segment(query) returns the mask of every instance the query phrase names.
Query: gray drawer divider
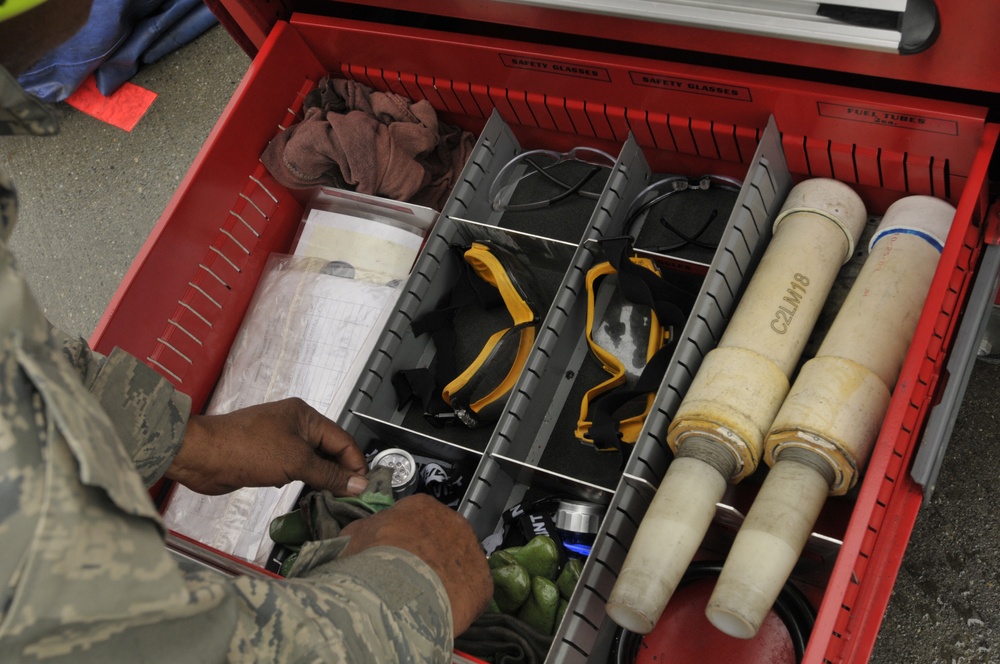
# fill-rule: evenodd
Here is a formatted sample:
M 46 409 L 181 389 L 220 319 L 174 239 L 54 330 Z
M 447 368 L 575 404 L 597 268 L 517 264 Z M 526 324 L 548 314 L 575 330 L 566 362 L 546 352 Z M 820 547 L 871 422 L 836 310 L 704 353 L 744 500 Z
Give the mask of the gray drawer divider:
M 673 456 L 665 444 L 665 432 L 705 354 L 714 347 L 770 237 L 771 225 L 793 183 L 786 164 L 778 130 L 772 117 L 764 131 L 730 220 L 655 400 L 598 534 L 598 544 L 588 558 L 564 619 L 557 632 L 546 662 L 553 664 L 571 662 L 604 662 L 617 627 L 605 614 L 606 600 L 641 520 Z

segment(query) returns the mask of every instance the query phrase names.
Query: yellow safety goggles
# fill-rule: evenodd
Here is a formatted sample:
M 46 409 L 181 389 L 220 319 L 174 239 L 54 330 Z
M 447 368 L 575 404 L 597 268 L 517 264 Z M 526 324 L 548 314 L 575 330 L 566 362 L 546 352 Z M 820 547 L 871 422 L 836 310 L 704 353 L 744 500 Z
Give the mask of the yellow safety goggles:
M 620 449 L 608 441 L 596 441 L 591 431 L 593 424 L 591 413 L 597 399 L 616 389 L 631 389 L 636 385 L 649 362 L 660 350 L 671 343 L 673 334 L 670 326 L 665 327 L 651 307 L 627 302 L 617 288 L 617 269 L 609 262 L 602 262 L 591 268 L 586 275 L 587 306 L 586 337 L 590 350 L 611 377 L 587 391 L 582 400 L 575 436 L 583 443 L 594 445 L 598 451 L 612 451 Z M 635 443 L 655 398 L 655 391 L 634 397 L 645 399 L 642 412 L 623 418 L 617 425 L 621 443 Z M 646 269 L 660 278 L 660 270 L 651 259 L 631 255 L 628 259 L 638 267 Z M 598 311 L 603 305 L 603 315 L 598 319 Z
M 535 340 L 536 328 L 540 324 L 539 301 L 534 278 L 524 263 L 508 250 L 494 243 L 474 242 L 463 254 L 464 260 L 476 275 L 486 283 L 497 289 L 512 320 L 512 325 L 493 334 L 487 341 L 473 362 L 443 388 L 442 397 L 465 426 L 476 427 L 498 418 L 509 394 L 522 370 Z

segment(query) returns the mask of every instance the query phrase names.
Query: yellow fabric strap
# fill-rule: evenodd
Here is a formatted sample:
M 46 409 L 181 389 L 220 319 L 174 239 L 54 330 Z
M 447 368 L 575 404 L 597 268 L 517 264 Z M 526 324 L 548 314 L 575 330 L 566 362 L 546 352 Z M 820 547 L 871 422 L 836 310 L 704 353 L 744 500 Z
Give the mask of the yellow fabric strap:
M 535 339 L 535 325 L 527 325 L 536 320 L 536 314 L 515 286 L 501 263 L 485 244 L 474 243 L 463 255 L 466 261 L 481 279 L 497 288 L 513 321 L 513 328 L 522 325 L 517 353 L 510 369 L 502 381 L 486 395 L 471 404 L 472 410 L 476 412 L 507 394 L 514 385 L 527 359 Z M 452 396 L 462 389 L 483 366 L 499 342 L 512 328 L 506 328 L 493 334 L 472 363 L 443 389 L 442 396 L 447 404 L 452 405 Z
M 588 444 L 594 443 L 589 434 L 592 423 L 589 417 L 589 404 L 601 395 L 625 384 L 626 376 L 624 365 L 614 354 L 597 344 L 593 339 L 597 282 L 604 277 L 617 272 L 610 262 L 602 262 L 592 267 L 588 272 L 586 278 L 587 304 L 586 336 L 589 347 L 606 372 L 610 374 L 610 378 L 588 390 L 582 399 L 579 418 L 575 435 L 582 442 Z M 624 419 L 618 424 L 623 443 L 633 443 L 637 440 L 643 425 L 655 398 L 655 394 L 651 393 L 646 396 L 646 405 L 642 413 Z M 669 329 L 664 329 L 655 313 L 651 311 L 651 316 L 646 358 L 647 362 L 669 341 Z M 660 271 L 655 263 L 650 259 L 638 256 L 631 256 L 630 261 L 659 275 Z

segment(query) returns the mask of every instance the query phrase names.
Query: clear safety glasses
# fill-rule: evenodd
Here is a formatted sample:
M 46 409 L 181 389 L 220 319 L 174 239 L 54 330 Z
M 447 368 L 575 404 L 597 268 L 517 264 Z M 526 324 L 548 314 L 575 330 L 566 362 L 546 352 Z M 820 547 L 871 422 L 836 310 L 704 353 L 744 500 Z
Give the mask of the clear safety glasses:
M 595 177 L 600 173 L 608 170 L 616 164 L 616 158 L 600 149 L 585 147 L 577 147 L 565 153 L 549 150 L 531 150 L 519 154 L 502 167 L 492 184 L 488 194 L 494 211 L 521 211 L 542 209 L 575 196 L 597 200 L 600 195 L 604 179 Z
M 625 231 L 636 238 L 635 226 L 637 222 L 646 217 L 652 217 L 658 207 L 670 198 L 683 193 L 709 192 L 713 190 L 739 193 L 742 186 L 742 181 L 726 176 L 709 174 L 694 178 L 678 175 L 668 175 L 649 185 L 638 194 L 632 202 L 626 215 Z M 678 250 L 691 246 L 714 251 L 717 245 L 717 240 L 708 240 L 706 235 L 719 217 L 717 208 L 698 222 L 684 223 L 661 213 L 655 216 L 657 222 L 664 229 L 666 236 L 661 243 L 654 247 L 642 247 L 648 250 L 664 253 Z M 728 217 L 723 217 L 722 224 L 726 223 Z

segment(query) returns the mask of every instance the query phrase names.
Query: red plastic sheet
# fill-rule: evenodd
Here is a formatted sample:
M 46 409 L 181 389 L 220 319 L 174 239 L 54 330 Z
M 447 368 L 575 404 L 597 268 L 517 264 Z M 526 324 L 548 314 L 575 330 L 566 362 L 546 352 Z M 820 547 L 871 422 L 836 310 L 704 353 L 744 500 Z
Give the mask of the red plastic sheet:
M 129 132 L 136 126 L 158 95 L 154 92 L 131 83 L 127 82 L 111 95 L 106 97 L 99 92 L 93 76 L 89 76 L 66 101 L 72 107 L 97 119 Z

